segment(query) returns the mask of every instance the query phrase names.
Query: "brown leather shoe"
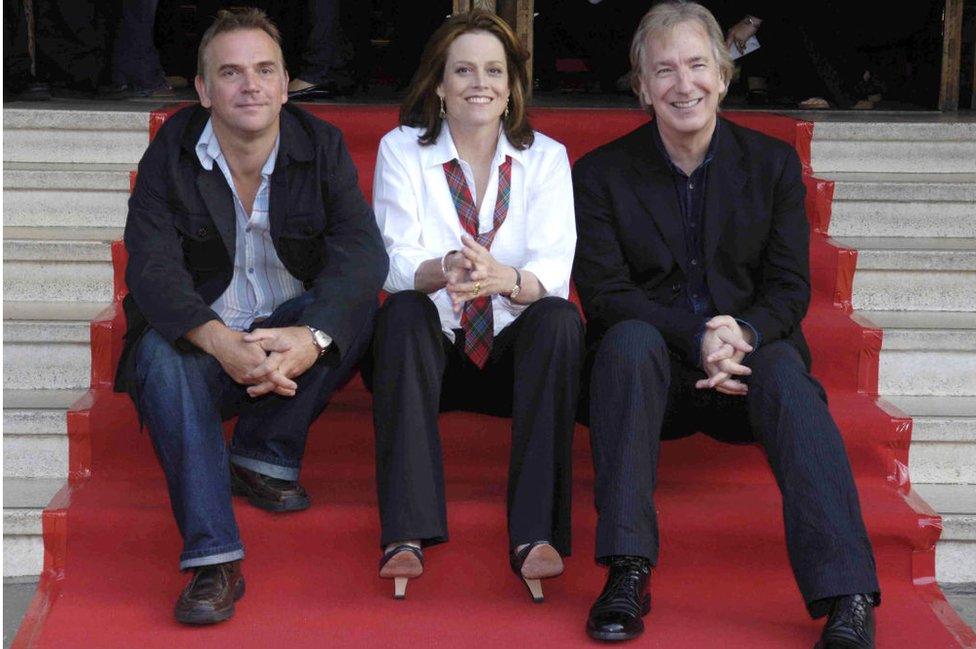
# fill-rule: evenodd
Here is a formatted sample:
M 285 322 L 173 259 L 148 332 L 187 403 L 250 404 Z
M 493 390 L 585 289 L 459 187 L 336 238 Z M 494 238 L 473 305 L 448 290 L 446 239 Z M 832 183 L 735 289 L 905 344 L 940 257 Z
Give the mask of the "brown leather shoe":
M 185 624 L 212 624 L 226 620 L 233 616 L 236 602 L 244 595 L 245 583 L 240 567 L 240 560 L 225 563 L 203 566 L 195 569 L 194 575 L 179 597 L 174 612 L 176 620 Z
M 230 469 L 232 494 L 245 497 L 252 505 L 273 512 L 283 512 L 298 511 L 306 509 L 310 506 L 310 500 L 306 491 L 297 481 L 289 481 L 267 476 L 231 463 Z

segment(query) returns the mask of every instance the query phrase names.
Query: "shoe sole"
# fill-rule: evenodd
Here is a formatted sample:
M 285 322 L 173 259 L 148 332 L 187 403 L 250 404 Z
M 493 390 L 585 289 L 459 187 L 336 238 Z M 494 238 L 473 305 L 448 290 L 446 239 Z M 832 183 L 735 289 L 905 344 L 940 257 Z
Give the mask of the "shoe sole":
M 232 603 L 222 609 L 205 612 L 182 612 L 177 609 L 174 613 L 176 621 L 184 624 L 195 625 L 205 625 L 214 624 L 228 620 L 235 614 L 235 607 L 234 603 L 241 599 L 245 593 L 245 584 L 242 577 L 235 589 Z
M 273 501 L 262 498 L 254 494 L 252 490 L 242 481 L 237 476 L 231 475 L 231 487 L 232 495 L 246 498 L 250 504 L 261 509 L 275 513 L 301 511 L 310 507 L 310 499 L 296 497 L 279 501 Z

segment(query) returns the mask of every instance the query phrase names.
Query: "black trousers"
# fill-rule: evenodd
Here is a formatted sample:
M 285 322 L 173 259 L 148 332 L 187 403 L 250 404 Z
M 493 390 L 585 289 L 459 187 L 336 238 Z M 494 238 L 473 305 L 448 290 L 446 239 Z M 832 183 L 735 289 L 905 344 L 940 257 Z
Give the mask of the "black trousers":
M 705 374 L 670 355 L 664 339 L 653 325 L 631 319 L 610 328 L 591 357 L 589 419 L 596 476 L 595 497 L 598 514 L 596 553 L 598 562 L 614 555 L 640 555 L 657 564 L 659 540 L 653 497 L 661 439 L 681 437 L 700 431 L 724 441 L 742 443 L 758 442 L 764 449 L 782 495 L 787 547 L 792 569 L 811 614 L 817 617 L 826 613 L 825 599 L 840 595 L 879 592 L 872 548 L 863 524 L 856 488 L 840 434 L 829 412 L 823 387 L 808 373 L 796 348 L 782 340 L 761 346 L 745 361 L 752 369 L 747 397 L 736 397 L 693 387 Z
M 438 429 L 438 412 L 458 409 L 512 417 L 512 438 L 507 497 L 509 546 L 547 539 L 563 555 L 570 553 L 571 483 L 571 446 L 583 351 L 582 323 L 576 307 L 562 298 L 546 297 L 529 306 L 518 318 L 495 337 L 489 360 L 481 370 L 463 354 L 463 333 L 454 344 L 442 331 L 437 309 L 427 295 L 413 290 L 392 294 L 378 313 L 372 356 L 373 365 L 364 375 L 374 395 L 373 413 L 376 438 L 376 471 L 382 532 L 381 545 L 418 538 L 427 546 L 448 540 L 441 447 Z

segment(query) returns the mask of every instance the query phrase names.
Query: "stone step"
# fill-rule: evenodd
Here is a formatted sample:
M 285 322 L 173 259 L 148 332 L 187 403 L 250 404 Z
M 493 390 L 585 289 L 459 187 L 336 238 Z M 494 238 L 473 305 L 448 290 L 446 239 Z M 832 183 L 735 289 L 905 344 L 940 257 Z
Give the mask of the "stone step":
M 3 477 L 3 578 L 39 575 L 43 567 L 42 511 L 52 498 L 65 484 L 65 479 L 51 478 L 47 479 L 33 478 L 28 479 Z
M 20 301 L 61 302 L 79 301 L 86 302 L 110 302 L 112 298 L 113 274 L 111 255 L 111 242 L 122 237 L 122 229 L 116 228 L 4 227 L 4 300 Z
M 953 485 L 931 484 L 918 484 L 913 487 L 942 517 L 943 531 L 936 549 L 936 578 L 941 583 L 976 582 L 976 484 Z
M 888 237 L 951 237 L 976 238 L 976 174 L 929 174 L 913 173 L 891 174 L 865 173 L 833 173 L 822 176 L 835 182 L 835 189 L 829 233 L 835 237 L 856 237 L 884 235 Z
M 976 484 L 976 396 L 928 396 L 888 395 L 882 399 L 913 418 L 913 428 L 909 459 L 910 476 L 914 483 Z
M 67 409 L 76 401 L 85 394 L 85 390 L 21 390 L 5 389 L 3 393 L 4 402 L 3 415 L 3 471 L 5 476 L 13 478 L 66 478 L 68 469 Z
M 128 164 L 32 163 L 5 163 L 3 167 L 4 200 L 3 221 L 5 226 L 123 227 L 127 211 L 130 172 L 136 167 Z
M 885 330 L 879 364 L 879 393 L 883 395 L 976 395 L 976 312 L 855 311 L 855 316 Z
M 837 239 L 838 243 L 858 250 L 857 268 L 853 282 L 853 304 L 856 309 L 883 311 L 887 310 L 976 312 L 976 238 L 931 238 L 843 237 Z
M 90 351 L 90 322 L 108 303 L 82 303 L 6 302 L 4 306 L 4 329 L 3 334 L 4 368 L 3 385 L 5 389 L 53 389 L 60 390 L 87 389 L 90 383 L 91 356 Z
M 874 122 L 846 121 L 816 121 L 811 149 L 812 167 L 817 175 L 835 172 L 930 173 L 976 173 L 976 122 L 911 121 L 904 119 L 897 121 L 885 121 L 884 117 L 876 114 Z
M 137 164 L 148 144 L 149 105 L 145 110 L 120 110 L 104 105 L 102 110 L 62 110 L 54 109 L 36 110 L 28 108 L 4 108 L 3 115 L 4 145 L 4 162 L 114 163 L 119 164 Z

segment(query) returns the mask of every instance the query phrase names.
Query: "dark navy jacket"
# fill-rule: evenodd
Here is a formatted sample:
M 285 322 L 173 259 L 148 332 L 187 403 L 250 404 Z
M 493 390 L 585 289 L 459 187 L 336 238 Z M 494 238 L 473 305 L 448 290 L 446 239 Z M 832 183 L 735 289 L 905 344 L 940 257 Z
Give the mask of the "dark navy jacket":
M 153 328 L 174 345 L 190 348 L 183 336 L 192 329 L 219 316 L 208 306 L 222 294 L 232 279 L 236 229 L 232 191 L 217 164 L 209 172 L 202 167 L 194 149 L 210 114 L 198 105 L 181 110 L 166 121 L 140 161 L 135 189 L 130 199 L 124 239 L 128 255 L 126 283 L 130 292 L 123 303 L 128 326 L 116 379 L 116 390 L 131 390 L 133 348 L 147 327 Z M 279 151 L 270 181 L 269 227 L 275 250 L 287 270 L 315 294 L 299 321 L 323 331 L 333 338 L 332 358 L 345 352 L 358 332 L 369 323 L 388 268 L 388 259 L 372 211 L 359 188 L 356 170 L 338 129 L 287 103 L 281 111 Z

